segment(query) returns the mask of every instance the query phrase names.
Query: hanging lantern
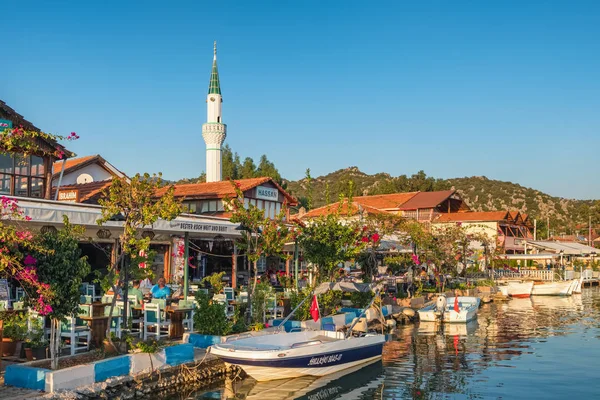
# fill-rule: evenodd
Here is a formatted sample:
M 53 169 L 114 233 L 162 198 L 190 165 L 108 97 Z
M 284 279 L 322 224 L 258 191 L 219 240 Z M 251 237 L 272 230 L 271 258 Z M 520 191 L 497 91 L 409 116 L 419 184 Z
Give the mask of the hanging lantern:
M 111 232 L 107 229 L 102 228 L 104 229 L 99 229 L 96 234 L 99 239 L 109 239 L 111 236 Z
M 155 233 L 151 230 L 146 230 L 142 232 L 141 236 L 145 239 L 147 238 L 151 240 L 155 237 Z
M 49 225 L 45 225 L 41 227 L 40 232 L 43 234 L 55 233 L 57 232 L 57 228 L 55 226 Z

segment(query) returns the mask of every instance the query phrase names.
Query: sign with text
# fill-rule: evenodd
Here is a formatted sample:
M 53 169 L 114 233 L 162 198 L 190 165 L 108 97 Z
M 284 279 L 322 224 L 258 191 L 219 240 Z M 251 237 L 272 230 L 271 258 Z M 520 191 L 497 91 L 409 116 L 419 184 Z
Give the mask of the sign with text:
M 67 202 L 78 202 L 79 200 L 79 190 L 75 189 L 71 189 L 73 190 L 59 190 L 58 197 L 58 201 Z
M 202 223 L 184 222 L 172 222 L 171 225 L 174 228 L 182 231 L 193 232 L 219 233 L 235 233 L 235 226 L 231 226 L 223 225 Z
M 279 193 L 278 189 L 275 188 L 271 188 L 263 186 L 258 186 L 256 189 L 256 198 L 259 199 L 274 201 L 278 201 Z
M 12 128 L 12 121 L 1 119 L 0 120 L 0 131 L 5 131 L 3 130 L 8 129 Z

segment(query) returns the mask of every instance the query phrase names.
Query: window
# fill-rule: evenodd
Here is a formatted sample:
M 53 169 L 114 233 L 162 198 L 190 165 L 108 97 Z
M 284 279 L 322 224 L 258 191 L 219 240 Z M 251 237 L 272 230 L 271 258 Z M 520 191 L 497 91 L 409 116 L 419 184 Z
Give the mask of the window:
M 248 198 L 244 198 L 244 208 L 248 209 L 249 207 L 249 200 Z
M 43 198 L 45 193 L 45 181 L 44 176 L 45 172 L 44 159 L 36 156 L 8 155 L 0 155 L 0 193 L 5 194 L 9 194 L 17 196 Z
M 261 200 L 257 200 L 257 207 L 260 209 L 262 209 L 266 207 L 266 203 L 268 203 L 268 202 Z

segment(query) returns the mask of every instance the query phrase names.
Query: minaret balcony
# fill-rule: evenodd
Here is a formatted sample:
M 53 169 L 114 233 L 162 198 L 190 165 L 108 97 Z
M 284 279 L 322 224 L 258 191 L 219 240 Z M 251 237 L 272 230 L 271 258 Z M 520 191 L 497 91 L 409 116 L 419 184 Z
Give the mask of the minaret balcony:
M 203 124 L 202 129 L 202 135 L 207 145 L 208 144 L 222 144 L 226 137 L 226 124 L 213 122 L 211 123 L 207 123 Z

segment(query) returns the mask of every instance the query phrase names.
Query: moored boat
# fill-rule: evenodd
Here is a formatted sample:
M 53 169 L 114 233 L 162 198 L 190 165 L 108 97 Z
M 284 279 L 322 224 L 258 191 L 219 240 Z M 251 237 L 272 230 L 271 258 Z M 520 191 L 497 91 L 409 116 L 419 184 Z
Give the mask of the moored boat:
M 529 298 L 531 295 L 533 289 L 534 283 L 533 281 L 507 281 L 503 285 L 499 286 L 499 289 L 503 295 L 518 298 Z
M 480 299 L 477 297 L 460 296 L 456 298 L 452 297 L 445 298 L 444 296 L 439 296 L 436 302 L 420 309 L 418 312 L 420 321 L 429 322 L 433 322 L 437 321 L 449 323 L 465 323 L 476 318 L 478 309 L 480 305 Z
M 346 338 L 343 332 L 320 331 L 301 331 L 303 332 L 279 333 L 245 338 L 210 346 L 210 352 L 220 358 L 227 364 L 238 365 L 249 375 L 258 381 L 300 377 L 304 375 L 323 376 L 348 368 L 380 358 L 385 340 L 385 335 L 369 334 L 358 337 L 350 336 Z
M 563 296 L 568 296 L 572 294 L 574 289 L 577 285 L 577 280 L 571 280 L 567 281 L 561 281 L 549 282 L 534 284 L 531 295 Z

